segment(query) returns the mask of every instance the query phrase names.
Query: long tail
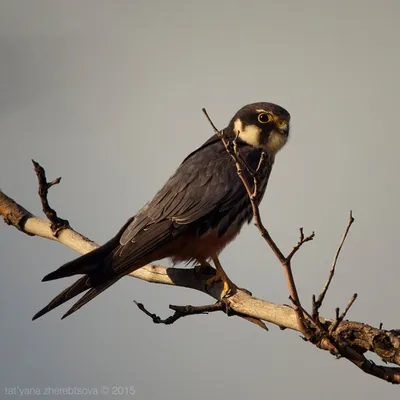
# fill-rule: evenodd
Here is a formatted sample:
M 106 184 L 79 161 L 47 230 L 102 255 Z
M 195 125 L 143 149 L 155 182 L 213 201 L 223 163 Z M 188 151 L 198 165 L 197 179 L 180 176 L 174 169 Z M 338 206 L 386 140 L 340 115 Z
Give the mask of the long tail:
M 122 233 L 125 228 L 132 220 L 131 218 L 124 226 L 117 235 L 102 246 L 97 249 L 65 264 L 56 270 L 45 276 L 41 281 L 48 281 L 80 274 L 85 274 L 83 276 L 53 299 L 49 304 L 34 315 L 32 319 L 33 321 L 78 295 L 89 289 L 91 289 L 61 318 L 64 318 L 76 311 L 121 278 L 121 275 L 116 275 L 110 267 L 107 267 L 107 259 L 119 246 L 119 240 Z
M 123 276 L 116 277 L 104 283 L 97 286 L 93 287 L 89 276 L 85 275 L 69 287 L 62 292 L 57 296 L 46 306 L 38 312 L 33 316 L 32 320 L 35 320 L 83 292 L 89 289 L 91 289 L 80 299 L 63 315 L 62 320 L 79 309 L 88 302 L 112 285 Z
M 89 274 L 99 271 L 99 267 L 104 261 L 119 245 L 119 236 L 117 235 L 102 246 L 73 260 L 66 263 L 54 271 L 46 275 L 42 280 L 44 282 L 80 274 Z
M 35 320 L 40 317 L 57 307 L 81 293 L 90 288 L 89 276 L 85 275 L 85 276 L 76 281 L 76 282 L 62 292 L 57 296 L 46 306 L 38 312 L 33 316 L 32 320 Z
M 123 276 L 118 276 L 120 277 L 116 277 L 113 279 L 108 281 L 101 285 L 95 287 L 91 289 L 76 302 L 62 317 L 61 319 L 63 319 L 75 312 L 79 310 L 80 308 L 93 299 L 105 290 L 111 286 Z

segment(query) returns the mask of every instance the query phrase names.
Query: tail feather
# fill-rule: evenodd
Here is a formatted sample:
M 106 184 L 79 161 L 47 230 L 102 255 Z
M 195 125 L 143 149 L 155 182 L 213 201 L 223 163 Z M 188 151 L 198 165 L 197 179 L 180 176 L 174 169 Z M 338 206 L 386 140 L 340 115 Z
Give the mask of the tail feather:
M 79 310 L 80 308 L 93 299 L 121 278 L 121 276 L 120 276 L 106 282 L 96 287 L 92 288 L 75 303 L 62 317 L 61 319 L 63 319 L 67 317 L 73 313 Z
M 41 281 L 48 281 L 75 275 L 79 274 L 83 274 L 83 276 L 53 299 L 49 304 L 34 315 L 32 319 L 33 321 L 85 291 L 91 289 L 62 317 L 64 318 L 76 311 L 84 305 L 113 284 L 123 276 L 115 272 L 109 263 L 112 262 L 112 258 L 119 249 L 119 241 L 122 234 L 128 225 L 132 222 L 135 217 L 131 217 L 115 236 L 102 246 L 84 255 L 61 266 L 61 267 L 45 276 Z
M 66 263 L 60 267 L 56 270 L 46 275 L 42 280 L 44 282 L 71 276 L 79 274 L 89 274 L 97 269 L 106 257 L 118 246 L 120 237 L 116 236 L 100 247 L 73 260 Z
M 38 312 L 33 316 L 32 320 L 35 320 L 57 307 L 71 299 L 76 296 L 87 290 L 91 287 L 90 280 L 88 276 L 84 276 L 78 280 L 73 284 L 62 292 L 57 296 L 45 307 Z

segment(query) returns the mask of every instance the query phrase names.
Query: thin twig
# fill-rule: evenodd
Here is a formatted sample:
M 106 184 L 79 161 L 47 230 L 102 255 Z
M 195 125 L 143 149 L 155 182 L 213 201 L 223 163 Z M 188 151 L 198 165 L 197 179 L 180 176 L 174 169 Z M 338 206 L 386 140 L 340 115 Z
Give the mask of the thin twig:
M 148 311 L 143 304 L 136 301 L 134 301 L 138 308 L 153 320 L 154 323 L 159 324 L 171 325 L 172 324 L 181 318 L 191 315 L 207 314 L 212 312 L 221 311 L 225 311 L 225 305 L 221 300 L 215 303 L 210 305 L 197 306 L 193 306 L 189 305 L 185 306 L 170 305 L 169 308 L 175 311 L 173 315 L 164 319 L 163 319 L 155 314 Z
M 56 238 L 62 230 L 70 227 L 69 222 L 66 220 L 58 217 L 57 213 L 54 209 L 50 207 L 47 196 L 48 196 L 48 192 L 51 187 L 60 183 L 61 177 L 58 178 L 50 182 L 48 182 L 46 178 L 46 174 L 44 169 L 39 163 L 32 159 L 33 166 L 38 179 L 38 193 L 42 204 L 42 208 L 44 213 L 51 223 L 51 228 Z
M 262 222 L 257 200 L 257 194 L 256 190 L 257 186 L 257 178 L 253 172 L 254 190 L 252 190 L 249 183 L 243 173 L 239 153 L 236 144 L 236 140 L 240 134 L 238 132 L 232 146 L 230 142 L 225 139 L 223 131 L 219 131 L 214 124 L 208 114 L 204 107 L 202 110 L 214 131 L 215 134 L 219 137 L 236 165 L 237 173 L 243 184 L 246 190 L 250 200 L 254 219 L 254 223 L 257 228 L 283 266 L 289 288 L 290 296 L 295 300 L 296 304 L 301 305 L 290 264 L 291 259 L 284 256 L 282 252 L 276 244 L 265 227 Z M 307 329 L 304 323 L 304 315 L 301 307 L 296 306 L 295 309 L 301 331 L 307 337 Z M 263 160 L 262 161 L 263 156 L 261 155 L 259 163 L 259 168 L 262 164 Z M 312 240 L 313 235 L 310 235 L 310 240 Z
M 355 220 L 352 215 L 352 211 L 350 211 L 350 213 L 348 223 L 345 231 L 342 237 L 341 241 L 337 250 L 335 254 L 334 258 L 329 274 L 328 278 L 323 289 L 318 298 L 315 302 L 315 310 L 317 313 L 320 307 L 321 307 L 334 275 L 336 266 L 338 259 L 339 255 L 341 251 L 348 234 L 351 226 Z
M 309 236 L 305 237 L 303 230 L 303 228 L 300 228 L 300 238 L 297 244 L 293 247 L 291 251 L 287 257 L 287 260 L 291 260 L 304 243 L 308 242 L 313 240 L 315 236 L 315 232 L 312 232 Z
M 255 201 L 255 197 L 245 176 L 243 176 L 242 170 L 238 156 L 231 148 L 230 143 L 226 140 L 224 136 L 223 131 L 219 131 L 214 124 L 208 114 L 204 107 L 202 110 L 213 129 L 215 134 L 220 137 L 227 151 L 231 156 L 236 166 L 238 174 L 242 182 L 245 187 L 250 199 L 256 227 L 260 230 L 260 232 L 263 237 L 267 242 L 281 263 L 283 263 L 287 260 L 272 238 L 262 223 L 260 214 L 258 206 Z
M 348 312 L 354 303 L 357 297 L 357 293 L 355 293 L 350 300 L 344 311 L 343 311 L 341 315 L 339 315 L 339 308 L 336 309 L 336 319 L 330 328 L 330 334 L 336 330 L 339 326 L 346 316 Z

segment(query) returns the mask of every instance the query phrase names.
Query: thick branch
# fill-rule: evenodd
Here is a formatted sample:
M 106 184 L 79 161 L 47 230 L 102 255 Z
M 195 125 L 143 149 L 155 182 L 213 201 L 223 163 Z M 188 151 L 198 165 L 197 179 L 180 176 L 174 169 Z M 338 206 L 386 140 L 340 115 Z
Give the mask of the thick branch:
M 262 224 L 257 201 L 258 171 L 263 161 L 263 156 L 256 171 L 250 172 L 254 179 L 253 192 L 242 171 L 242 161 L 234 143 L 231 150 L 232 143 L 226 141 L 222 133 L 218 132 L 210 120 L 211 124 L 235 162 L 240 177 L 247 190 L 253 209 L 256 225 L 283 265 L 288 281 L 292 300 L 294 307 L 279 305 L 255 298 L 245 289 L 237 289 L 233 295 L 226 297 L 221 284 L 214 284 L 210 289 L 207 283 L 210 277 L 214 273 L 213 269 L 179 269 L 148 265 L 129 275 L 151 282 L 179 286 L 195 289 L 208 294 L 218 300 L 216 304 L 204 306 L 170 306 L 176 313 L 164 320 L 146 310 L 142 304 L 136 303 L 140 309 L 153 319 L 155 323 L 171 324 L 185 316 L 217 311 L 223 311 L 228 315 L 236 315 L 267 330 L 264 320 L 271 322 L 283 329 L 288 328 L 301 332 L 310 341 L 322 349 L 327 350 L 336 355 L 345 357 L 364 372 L 393 383 L 400 383 L 400 368 L 392 368 L 377 365 L 365 358 L 364 353 L 369 350 L 375 352 L 386 362 L 390 362 L 400 365 L 400 330 L 387 331 L 356 322 L 343 321 L 356 297 L 355 294 L 343 313 L 336 312 L 337 316 L 335 321 L 325 320 L 319 316 L 319 311 L 333 275 L 338 256 L 349 229 L 354 219 L 350 215 L 350 222 L 336 255 L 327 284 L 317 301 L 313 295 L 313 312 L 312 316 L 301 306 L 290 265 L 291 259 L 304 243 L 313 239 L 314 234 L 305 237 L 301 228 L 299 241 L 286 258 L 285 258 Z M 99 246 L 73 230 L 69 225 L 68 221 L 60 219 L 54 209 L 50 207 L 47 197 L 49 188 L 59 183 L 60 178 L 48 183 L 44 169 L 37 163 L 33 161 L 39 184 L 39 194 L 43 209 L 50 222 L 37 218 L 10 198 L 0 191 L 0 213 L 6 223 L 29 235 L 36 235 L 58 241 L 74 249 L 83 254 L 95 249 Z M 248 169 L 245 162 L 243 166 Z
M 389 331 L 375 328 L 366 324 L 353 321 L 342 321 L 332 334 L 333 338 L 339 342 L 345 343 L 358 354 L 368 351 L 374 352 L 385 361 L 400 365 L 400 331 Z M 7 223 L 16 227 L 25 233 L 57 241 L 82 254 L 89 252 L 99 246 L 70 228 L 63 229 L 56 239 L 51 229 L 51 223 L 34 216 L 22 207 L 0 191 L 0 213 Z M 234 295 L 226 299 L 230 308 L 237 314 L 258 319 L 286 328 L 301 332 L 295 310 L 289 306 L 276 304 L 251 296 L 247 291 L 239 289 Z M 211 296 L 218 301 L 222 300 L 222 285 L 214 284 L 208 293 L 206 283 L 210 276 L 191 269 L 168 268 L 156 265 L 148 265 L 129 275 L 149 282 L 189 288 L 201 291 Z M 377 367 L 386 374 L 390 374 L 391 379 L 400 384 L 400 369 L 385 367 Z M 319 347 L 325 350 L 332 351 L 332 346 L 326 341 L 321 341 Z M 320 318 L 321 323 L 328 327 L 335 321 Z

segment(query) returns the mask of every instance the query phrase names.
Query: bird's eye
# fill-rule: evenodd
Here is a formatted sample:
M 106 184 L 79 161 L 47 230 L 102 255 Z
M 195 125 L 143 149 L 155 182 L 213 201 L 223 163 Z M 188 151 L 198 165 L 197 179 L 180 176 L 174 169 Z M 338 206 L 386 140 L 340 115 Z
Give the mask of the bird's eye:
M 259 122 L 264 124 L 265 123 L 271 122 L 273 120 L 273 116 L 271 114 L 263 112 L 258 115 L 258 120 Z
M 282 119 L 280 119 L 276 122 L 278 126 L 278 127 L 282 128 L 283 127 L 288 123 L 284 120 Z

